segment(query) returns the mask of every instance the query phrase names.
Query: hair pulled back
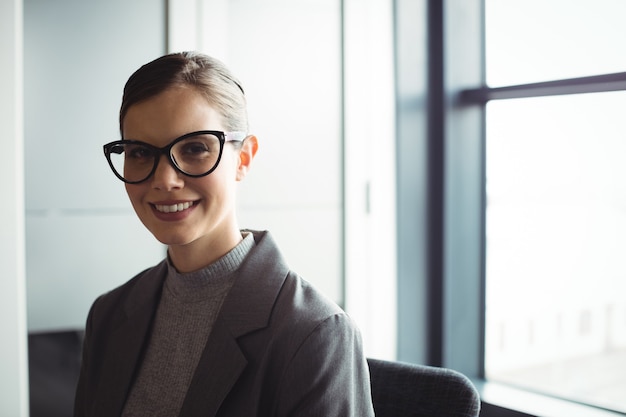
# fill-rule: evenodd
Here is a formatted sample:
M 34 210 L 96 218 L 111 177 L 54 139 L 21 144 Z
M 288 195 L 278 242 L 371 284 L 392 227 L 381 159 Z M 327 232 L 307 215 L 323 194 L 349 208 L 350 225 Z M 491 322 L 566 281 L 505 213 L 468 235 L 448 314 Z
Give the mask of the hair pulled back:
M 124 88 L 119 117 L 120 131 L 123 131 L 123 124 L 127 111 L 132 105 L 151 98 L 170 88 L 178 86 L 189 86 L 194 88 L 204 96 L 210 104 L 222 115 L 225 127 L 229 131 L 248 132 L 248 122 L 245 96 L 241 85 L 226 66 L 219 60 L 197 52 L 180 52 L 162 56 L 142 66 L 130 76 Z

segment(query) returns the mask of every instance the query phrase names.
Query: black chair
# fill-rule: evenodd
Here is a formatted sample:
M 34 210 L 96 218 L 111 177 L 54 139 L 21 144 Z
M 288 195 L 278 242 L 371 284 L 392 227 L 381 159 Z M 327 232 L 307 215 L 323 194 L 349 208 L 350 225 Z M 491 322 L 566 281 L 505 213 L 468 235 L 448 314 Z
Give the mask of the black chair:
M 480 401 L 478 393 L 469 379 L 461 373 L 448 369 L 368 358 L 371 381 L 373 403 L 376 417 L 478 417 L 480 410 Z
M 79 330 L 39 333 L 32 333 L 28 335 L 29 356 L 30 417 L 67 417 L 73 414 L 74 399 L 80 368 L 83 332 Z
M 376 417 L 475 417 L 479 415 L 480 403 L 478 394 L 471 382 L 461 373 L 448 369 L 379 360 L 369 358 L 368 362 L 370 371 L 373 401 Z M 80 354 L 82 346 L 82 331 L 29 334 L 29 351 L 30 395 L 31 417 L 66 417 L 72 414 L 74 393 L 80 366 Z

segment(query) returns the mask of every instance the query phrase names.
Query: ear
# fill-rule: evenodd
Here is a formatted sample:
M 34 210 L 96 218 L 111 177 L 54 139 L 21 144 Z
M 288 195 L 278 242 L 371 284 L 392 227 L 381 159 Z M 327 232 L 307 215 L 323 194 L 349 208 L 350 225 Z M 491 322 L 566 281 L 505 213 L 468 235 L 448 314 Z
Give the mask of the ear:
M 247 174 L 258 149 L 258 141 L 255 135 L 250 135 L 245 138 L 242 144 L 239 154 L 239 162 L 236 179 L 239 181 L 243 180 Z

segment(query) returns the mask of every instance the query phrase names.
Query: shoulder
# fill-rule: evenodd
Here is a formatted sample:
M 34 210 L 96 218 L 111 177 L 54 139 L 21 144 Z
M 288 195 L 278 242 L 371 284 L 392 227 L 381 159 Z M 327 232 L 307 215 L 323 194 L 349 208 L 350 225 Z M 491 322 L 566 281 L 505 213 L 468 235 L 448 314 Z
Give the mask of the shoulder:
M 139 273 L 123 284 L 99 296 L 92 305 L 89 315 L 91 320 L 108 319 L 114 317 L 114 312 L 121 312 L 125 309 L 144 302 L 149 299 L 156 297 L 160 291 L 163 279 L 165 275 L 166 267 L 165 261 L 160 263 Z
M 294 309 L 294 313 L 321 320 L 333 315 L 340 314 L 345 314 L 337 304 L 322 293 L 306 280 L 292 271 L 289 271 L 280 292 L 277 300 L 277 304 Z
M 290 273 L 277 300 L 276 309 L 272 322 L 277 329 L 274 338 L 283 342 L 276 342 L 280 359 L 276 359 L 271 363 L 280 365 L 272 368 L 271 372 L 277 375 L 277 415 L 347 415 L 372 416 L 369 376 L 365 359 L 360 331 L 349 315 L 335 303 L 327 298 L 306 281 L 295 274 Z
M 289 340 L 299 343 L 313 336 L 322 337 L 339 337 L 340 335 L 357 334 L 358 330 L 355 324 L 343 309 L 323 294 L 307 281 L 293 272 L 289 272 L 277 298 L 271 322 L 276 331 L 289 333 Z
M 332 317 L 341 317 L 337 326 L 348 327 L 355 326 L 345 312 L 332 300 L 315 288 L 312 284 L 289 268 L 271 234 L 267 232 L 251 231 L 255 238 L 256 246 L 250 254 L 241 272 L 242 277 L 237 294 L 244 294 L 247 301 L 254 300 L 262 304 L 267 304 L 271 306 L 269 312 L 269 327 L 277 332 L 285 331 L 292 332 L 292 336 L 310 333 L 313 329 Z

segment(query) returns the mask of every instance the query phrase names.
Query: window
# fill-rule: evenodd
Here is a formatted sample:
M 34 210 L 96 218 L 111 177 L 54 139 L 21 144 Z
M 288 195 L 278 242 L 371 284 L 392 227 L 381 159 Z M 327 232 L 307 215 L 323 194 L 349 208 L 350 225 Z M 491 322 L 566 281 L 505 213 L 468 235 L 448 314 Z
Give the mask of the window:
M 473 378 L 483 397 L 483 415 L 611 416 L 624 411 L 624 377 L 617 370 L 624 366 L 616 353 L 623 350 L 625 311 L 619 297 L 626 279 L 619 252 L 623 250 L 622 213 L 625 178 L 620 157 L 626 142 L 622 110 L 626 101 L 626 63 L 620 43 L 626 38 L 626 26 L 621 24 L 626 4 L 621 1 L 542 1 L 460 0 L 420 2 L 396 0 L 396 47 L 398 122 L 398 263 L 399 359 L 456 369 Z M 577 368 L 565 360 L 581 360 Z
M 626 154 L 626 124 L 621 114 L 626 105 L 626 92 L 604 93 L 520 99 L 492 102 L 487 107 L 487 148 L 486 266 L 487 294 L 486 339 L 486 377 L 626 412 L 626 377 L 623 372 L 626 356 L 626 266 L 622 258 L 626 242 L 626 165 L 622 156 Z
M 493 89 L 484 89 L 486 105 L 486 154 L 485 273 L 486 277 L 485 374 L 489 379 L 604 408 L 626 412 L 626 298 L 626 265 L 623 254 L 626 247 L 626 127 L 623 111 L 626 106 L 626 55 L 619 53 L 626 29 L 622 22 L 626 14 L 626 3 L 618 0 L 570 1 L 565 0 L 509 2 L 487 0 L 485 4 L 486 59 L 487 83 Z

